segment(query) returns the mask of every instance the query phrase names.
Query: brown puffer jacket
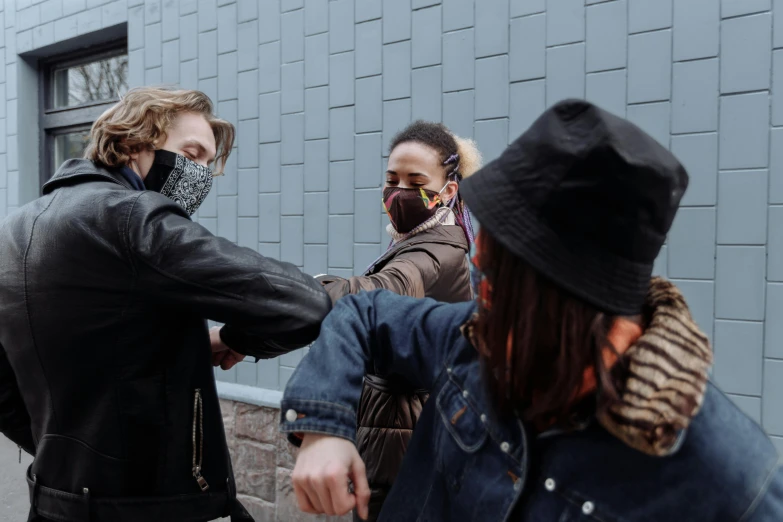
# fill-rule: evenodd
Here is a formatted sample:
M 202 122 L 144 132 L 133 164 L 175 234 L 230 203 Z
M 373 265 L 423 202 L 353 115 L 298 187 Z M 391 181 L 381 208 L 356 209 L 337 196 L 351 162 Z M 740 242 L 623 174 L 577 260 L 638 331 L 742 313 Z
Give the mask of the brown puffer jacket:
M 346 295 L 365 290 L 387 289 L 396 293 L 420 298 L 429 297 L 446 302 L 468 301 L 472 298 L 467 253 L 469 246 L 463 230 L 457 225 L 443 225 L 422 232 L 396 245 L 379 260 L 367 275 L 345 279 L 329 276 L 319 277 L 334 302 Z M 429 391 L 413 389 L 404 382 L 392 381 L 376 375 L 367 374 L 358 413 L 357 447 L 366 465 L 368 479 L 372 490 L 369 521 L 375 521 L 398 472 L 413 431 Z

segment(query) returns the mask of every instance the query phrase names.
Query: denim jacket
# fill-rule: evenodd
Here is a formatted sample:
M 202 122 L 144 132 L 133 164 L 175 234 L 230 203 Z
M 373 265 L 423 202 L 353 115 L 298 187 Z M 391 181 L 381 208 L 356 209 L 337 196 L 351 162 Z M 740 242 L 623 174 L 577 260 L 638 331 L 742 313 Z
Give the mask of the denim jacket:
M 761 428 L 736 408 L 715 386 L 708 384 L 701 408 L 670 457 L 654 457 L 628 447 L 596 422 L 588 422 L 580 431 L 533 434 L 520 420 L 502 421 L 494 416 L 489 396 L 482 384 L 478 353 L 460 330 L 476 310 L 474 303 L 444 304 L 377 291 L 347 297 L 338 304 L 322 326 L 321 336 L 290 378 L 281 406 L 281 430 L 285 433 L 322 433 L 355 441 L 356 415 L 364 372 L 370 367 L 383 374 L 407 380 L 414 386 L 434 390 L 417 425 L 401 471 L 379 518 L 383 521 L 458 521 L 462 522 L 539 521 L 753 521 L 783 521 L 783 475 L 776 450 Z

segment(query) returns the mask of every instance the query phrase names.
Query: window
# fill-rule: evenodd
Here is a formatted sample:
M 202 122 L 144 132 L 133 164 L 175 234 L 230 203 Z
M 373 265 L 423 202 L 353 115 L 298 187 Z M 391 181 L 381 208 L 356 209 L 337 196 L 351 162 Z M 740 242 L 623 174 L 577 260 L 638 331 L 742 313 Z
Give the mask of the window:
M 41 71 L 41 163 L 40 181 L 42 185 L 51 177 L 59 166 L 67 159 L 82 157 L 87 144 L 90 127 L 97 117 L 117 102 L 119 98 L 128 88 L 128 58 L 126 40 L 113 45 L 58 57 L 42 62 Z

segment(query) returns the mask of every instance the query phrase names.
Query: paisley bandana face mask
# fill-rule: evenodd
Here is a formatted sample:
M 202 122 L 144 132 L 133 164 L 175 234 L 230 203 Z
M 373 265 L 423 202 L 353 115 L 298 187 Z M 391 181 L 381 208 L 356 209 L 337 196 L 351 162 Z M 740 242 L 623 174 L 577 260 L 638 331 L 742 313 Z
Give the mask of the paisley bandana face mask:
M 193 215 L 207 196 L 212 186 L 214 176 L 212 170 L 207 167 L 198 164 L 182 155 L 169 151 L 160 149 L 155 151 L 155 157 L 152 165 L 144 181 L 146 188 L 168 197 L 182 206 L 189 215 Z
M 441 194 L 448 184 L 439 192 L 418 188 L 410 188 L 388 187 L 383 190 L 383 205 L 395 230 L 402 234 L 409 232 L 433 216 L 442 204 Z

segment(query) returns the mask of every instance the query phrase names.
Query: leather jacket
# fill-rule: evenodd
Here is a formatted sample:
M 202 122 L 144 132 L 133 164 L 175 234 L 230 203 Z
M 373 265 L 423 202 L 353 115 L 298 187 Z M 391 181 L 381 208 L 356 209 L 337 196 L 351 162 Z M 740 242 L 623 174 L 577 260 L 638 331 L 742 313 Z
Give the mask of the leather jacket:
M 319 284 L 289 264 L 271 260 L 214 235 L 192 220 L 178 204 L 156 192 L 134 190 L 120 173 L 98 167 L 88 160 L 69 160 L 44 187 L 44 195 L 0 221 L 0 431 L 36 457 L 28 473 L 31 495 L 31 518 L 69 521 L 205 521 L 231 515 L 234 520 L 253 520 L 236 499 L 234 480 L 214 379 L 207 319 L 226 324 L 220 336 L 233 350 L 260 358 L 271 358 L 314 341 L 332 304 Z
M 471 299 L 467 253 L 469 246 L 462 229 L 455 225 L 444 225 L 423 231 L 397 244 L 379 259 L 365 276 L 344 279 L 328 276 L 320 279 L 334 302 L 346 295 L 364 290 L 387 289 L 397 294 L 420 298 L 428 297 L 445 302 L 463 302 Z M 357 414 L 357 447 L 365 463 L 371 494 L 369 522 L 375 522 L 399 471 L 412 434 L 429 394 L 428 390 L 412 387 L 402 379 L 390 379 L 370 373 L 365 375 L 361 401 Z

